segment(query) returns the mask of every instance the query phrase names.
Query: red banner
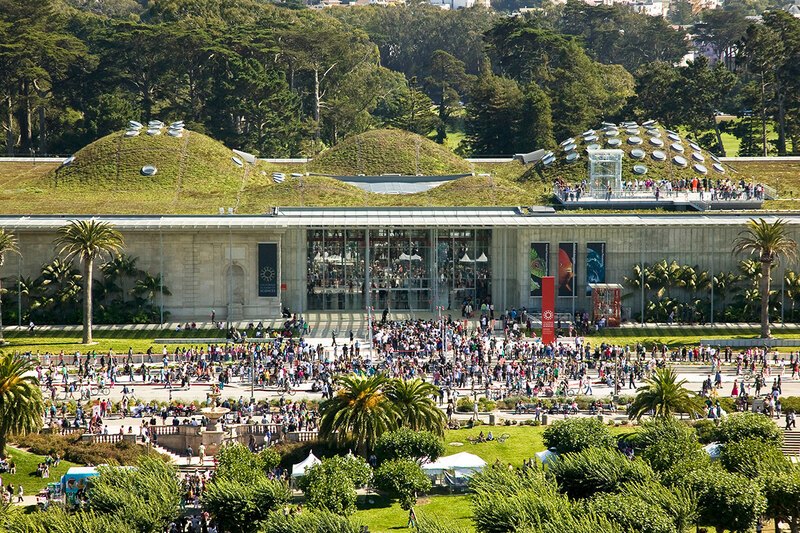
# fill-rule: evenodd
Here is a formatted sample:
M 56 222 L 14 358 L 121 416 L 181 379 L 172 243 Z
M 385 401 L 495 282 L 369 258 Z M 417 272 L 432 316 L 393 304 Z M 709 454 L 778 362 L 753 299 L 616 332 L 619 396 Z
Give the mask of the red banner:
M 551 276 L 542 277 L 542 343 L 549 344 L 556 342 L 555 327 L 555 277 Z

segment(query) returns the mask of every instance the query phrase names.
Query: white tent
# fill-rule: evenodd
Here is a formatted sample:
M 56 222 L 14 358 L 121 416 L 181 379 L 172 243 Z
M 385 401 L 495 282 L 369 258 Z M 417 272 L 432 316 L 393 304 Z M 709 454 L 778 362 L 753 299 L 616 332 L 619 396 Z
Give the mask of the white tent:
M 292 474 L 291 474 L 293 478 L 301 477 L 305 475 L 306 471 L 316 465 L 322 462 L 315 456 L 311 450 L 308 457 L 299 463 L 292 466 Z
M 552 449 L 548 450 L 537 452 L 535 455 L 538 460 L 544 465 L 548 465 L 550 463 L 554 461 L 558 458 L 558 454 Z
M 456 454 L 440 458 L 436 461 L 427 463 L 422 465 L 422 470 L 428 475 L 432 476 L 441 474 L 445 472 L 453 472 L 458 476 L 467 476 L 480 471 L 486 466 L 486 462 L 476 455 L 466 452 L 461 452 Z

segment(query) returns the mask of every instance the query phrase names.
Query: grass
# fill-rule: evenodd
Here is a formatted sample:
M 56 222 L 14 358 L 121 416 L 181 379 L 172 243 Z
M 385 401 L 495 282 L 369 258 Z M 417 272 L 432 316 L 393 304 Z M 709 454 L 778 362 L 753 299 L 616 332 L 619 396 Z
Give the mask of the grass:
M 369 527 L 370 532 L 379 533 L 394 531 L 412 531 L 406 527 L 408 519 L 408 512 L 400 508 L 399 504 L 381 496 L 370 495 L 365 498 L 359 498 L 358 510 L 353 516 L 354 521 L 360 522 Z M 469 496 L 465 495 L 433 495 L 428 497 L 420 498 L 415 509 L 418 518 L 428 517 L 469 531 L 475 531 L 472 521 L 472 511 Z
M 15 498 L 16 496 L 16 487 L 21 483 L 24 490 L 24 494 L 28 496 L 36 494 L 50 483 L 59 481 L 69 468 L 76 465 L 72 463 L 62 460 L 58 467 L 51 467 L 49 479 L 43 479 L 37 475 L 36 476 L 38 464 L 44 462 L 45 457 L 29 453 L 25 451 L 10 447 L 7 447 L 6 454 L 12 455 L 17 468 L 17 473 L 13 475 L 6 473 L 0 474 L 4 485 L 11 483 L 15 486 Z
M 422 174 L 426 175 L 459 174 L 469 172 L 470 168 L 468 163 L 446 148 L 424 137 L 400 130 L 391 130 L 381 129 L 368 131 L 348 138 L 319 155 L 310 165 L 311 170 L 315 172 L 355 175 L 359 174 L 372 175 L 395 173 L 406 175 Z
M 594 347 L 602 343 L 634 345 L 638 342 L 650 347 L 654 344 L 664 344 L 671 348 L 686 346 L 697 346 L 702 339 L 754 339 L 754 346 L 758 345 L 760 331 L 758 327 L 729 328 L 724 326 L 714 327 L 705 327 L 661 326 L 648 325 L 644 327 L 608 328 L 595 335 L 586 338 Z M 777 338 L 795 339 L 800 338 L 800 328 L 790 325 L 785 328 L 773 326 L 773 336 Z
M 154 339 L 181 339 L 204 338 L 219 338 L 221 343 L 225 341 L 225 331 L 216 329 L 175 332 L 169 329 L 159 330 L 145 330 L 135 331 L 127 330 L 95 330 L 93 337 L 96 344 L 88 348 L 99 353 L 107 353 L 110 349 L 115 351 L 118 355 L 126 354 L 129 347 L 133 347 L 134 353 L 145 353 L 148 347 L 153 347 L 154 357 L 160 357 L 162 345 L 154 345 Z M 83 355 L 87 351 L 87 347 L 81 344 L 81 333 L 66 333 L 62 330 L 41 331 L 34 336 L 18 331 L 3 333 L 8 344 L 0 351 L 40 354 L 50 353 L 57 354 L 62 350 L 69 355 L 79 350 Z M 188 347 L 192 344 L 167 344 L 168 350 L 174 351 L 175 346 Z

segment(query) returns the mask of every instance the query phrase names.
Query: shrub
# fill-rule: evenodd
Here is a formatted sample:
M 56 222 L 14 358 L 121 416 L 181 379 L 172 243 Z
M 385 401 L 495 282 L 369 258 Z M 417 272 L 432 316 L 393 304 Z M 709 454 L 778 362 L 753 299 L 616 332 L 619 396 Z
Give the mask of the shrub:
M 643 423 L 641 429 L 636 436 L 636 445 L 642 449 L 641 455 L 655 471 L 664 472 L 693 455 L 704 454 L 698 441 L 694 430 L 685 424 L 671 417 L 650 420 Z
M 578 452 L 590 447 L 611 448 L 615 447 L 615 441 L 608 429 L 602 422 L 594 418 L 573 418 L 556 422 L 544 431 L 543 436 L 544 444 L 549 448 L 555 448 L 558 453 Z
M 712 442 L 716 439 L 716 425 L 712 420 L 706 419 L 701 419 L 696 421 L 692 424 L 698 439 L 701 444 L 708 444 Z
M 219 479 L 233 480 L 241 483 L 247 483 L 255 481 L 262 477 L 267 473 L 277 467 L 280 461 L 280 455 L 275 451 L 268 448 L 256 454 L 251 452 L 246 446 L 239 443 L 223 446 L 217 456 L 218 464 L 215 477 Z
M 397 459 L 384 462 L 375 472 L 374 477 L 376 488 L 387 493 L 392 497 L 398 499 L 402 509 L 407 510 L 411 509 L 416 502 L 417 494 L 430 491 L 431 487 L 430 479 L 425 475 L 418 463 L 408 459 Z
M 131 442 L 123 441 L 116 443 L 99 443 L 81 442 L 79 434 L 64 435 L 31 433 L 27 435 L 14 437 L 13 441 L 22 447 L 27 448 L 33 453 L 39 455 L 59 454 L 62 459 L 79 464 L 109 464 L 134 465 L 141 457 L 148 456 L 158 457 L 167 460 L 163 455 Z
M 356 487 L 368 483 L 371 477 L 371 469 L 361 458 L 336 456 L 328 459 L 323 459 L 321 463 L 309 469 L 305 475 L 299 479 L 298 485 L 306 496 L 308 505 L 313 508 L 327 510 L 334 513 L 347 515 L 352 513 L 355 509 L 356 497 Z
M 719 531 L 727 530 L 734 531 L 749 531 L 754 527 L 759 517 L 763 515 L 767 507 L 767 501 L 761 490 L 760 485 L 741 475 L 728 473 L 720 466 L 713 464 L 706 468 L 696 470 L 686 477 L 686 482 L 699 496 L 699 523 L 704 525 L 713 526 Z
M 792 396 L 788 397 L 781 397 L 782 411 L 787 412 L 792 411 L 796 413 L 800 413 L 800 396 Z
M 0 512 L 0 530 L 9 533 L 52 532 L 109 533 L 130 533 L 131 525 L 123 521 L 120 517 L 98 513 L 91 511 L 68 512 L 57 506 L 51 506 L 46 511 L 29 513 L 5 511 Z
M 434 461 L 445 453 L 444 440 L 428 431 L 415 431 L 408 428 L 401 428 L 382 434 L 376 442 L 375 454 L 379 461 L 383 461 L 401 458 L 412 459 L 416 460 L 425 457 Z
M 176 466 L 152 457 L 142 457 L 137 463 L 136 468 L 132 469 L 101 465 L 98 469 L 99 475 L 91 480 L 88 492 L 88 508 L 102 514 L 113 515 L 132 525 L 134 529 L 142 532 L 161 531 L 180 511 L 181 487 L 178 479 Z
M 261 474 L 260 478 L 252 478 L 247 483 L 236 479 L 224 478 L 215 478 L 208 486 L 203 496 L 203 506 L 219 524 L 222 530 L 233 533 L 241 531 L 252 531 L 261 522 L 268 519 L 270 512 L 291 501 L 291 492 L 287 484 L 281 481 L 268 479 L 265 475 Z
M 260 533 L 359 533 L 363 530 L 360 523 L 351 521 L 346 517 L 337 515 L 327 511 L 319 510 L 315 511 L 307 511 L 297 514 L 286 514 L 280 511 L 270 513 L 268 517 L 261 525 Z
M 782 446 L 783 436 L 781 431 L 775 423 L 769 418 L 757 413 L 746 413 L 734 413 L 722 419 L 715 432 L 717 440 L 722 443 L 736 442 L 751 438 L 761 440 L 766 443 L 778 447 Z
M 640 483 L 653 479 L 654 474 L 646 462 L 639 460 L 630 460 L 624 455 L 615 450 L 597 447 L 591 447 L 578 452 L 568 453 L 560 456 L 549 468 L 563 492 L 572 497 L 577 498 L 589 497 L 599 492 L 618 492 L 625 482 Z
M 729 442 L 722 448 L 719 459 L 722 466 L 730 472 L 744 475 L 748 478 L 753 479 L 768 475 L 792 471 L 792 465 L 780 449 L 757 439 L 746 439 L 738 442 Z
M 637 495 L 629 494 L 615 494 L 601 493 L 590 500 L 588 507 L 591 511 L 603 516 L 620 525 L 623 531 L 635 531 L 641 533 L 673 533 L 675 530 L 673 521 L 661 507 L 644 501 Z

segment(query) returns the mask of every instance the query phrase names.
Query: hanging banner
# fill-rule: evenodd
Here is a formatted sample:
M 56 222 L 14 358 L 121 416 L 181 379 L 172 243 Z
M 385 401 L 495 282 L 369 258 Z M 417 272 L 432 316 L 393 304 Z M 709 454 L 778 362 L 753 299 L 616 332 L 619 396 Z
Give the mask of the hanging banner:
M 530 245 L 529 265 L 530 273 L 530 296 L 537 297 L 542 296 L 542 277 L 549 275 L 549 243 L 543 242 L 535 242 Z
M 586 276 L 586 294 L 591 295 L 591 289 L 589 284 L 606 283 L 606 268 L 605 263 L 606 243 L 600 242 L 593 243 L 587 243 Z
M 576 279 L 575 274 L 577 270 L 576 257 L 577 243 L 559 243 L 558 268 L 558 297 L 572 297 L 576 296 Z
M 278 247 L 277 243 L 258 243 L 258 297 L 278 297 Z
M 556 339 L 555 330 L 555 278 L 552 276 L 546 276 L 542 278 L 542 343 L 547 344 L 554 343 Z

